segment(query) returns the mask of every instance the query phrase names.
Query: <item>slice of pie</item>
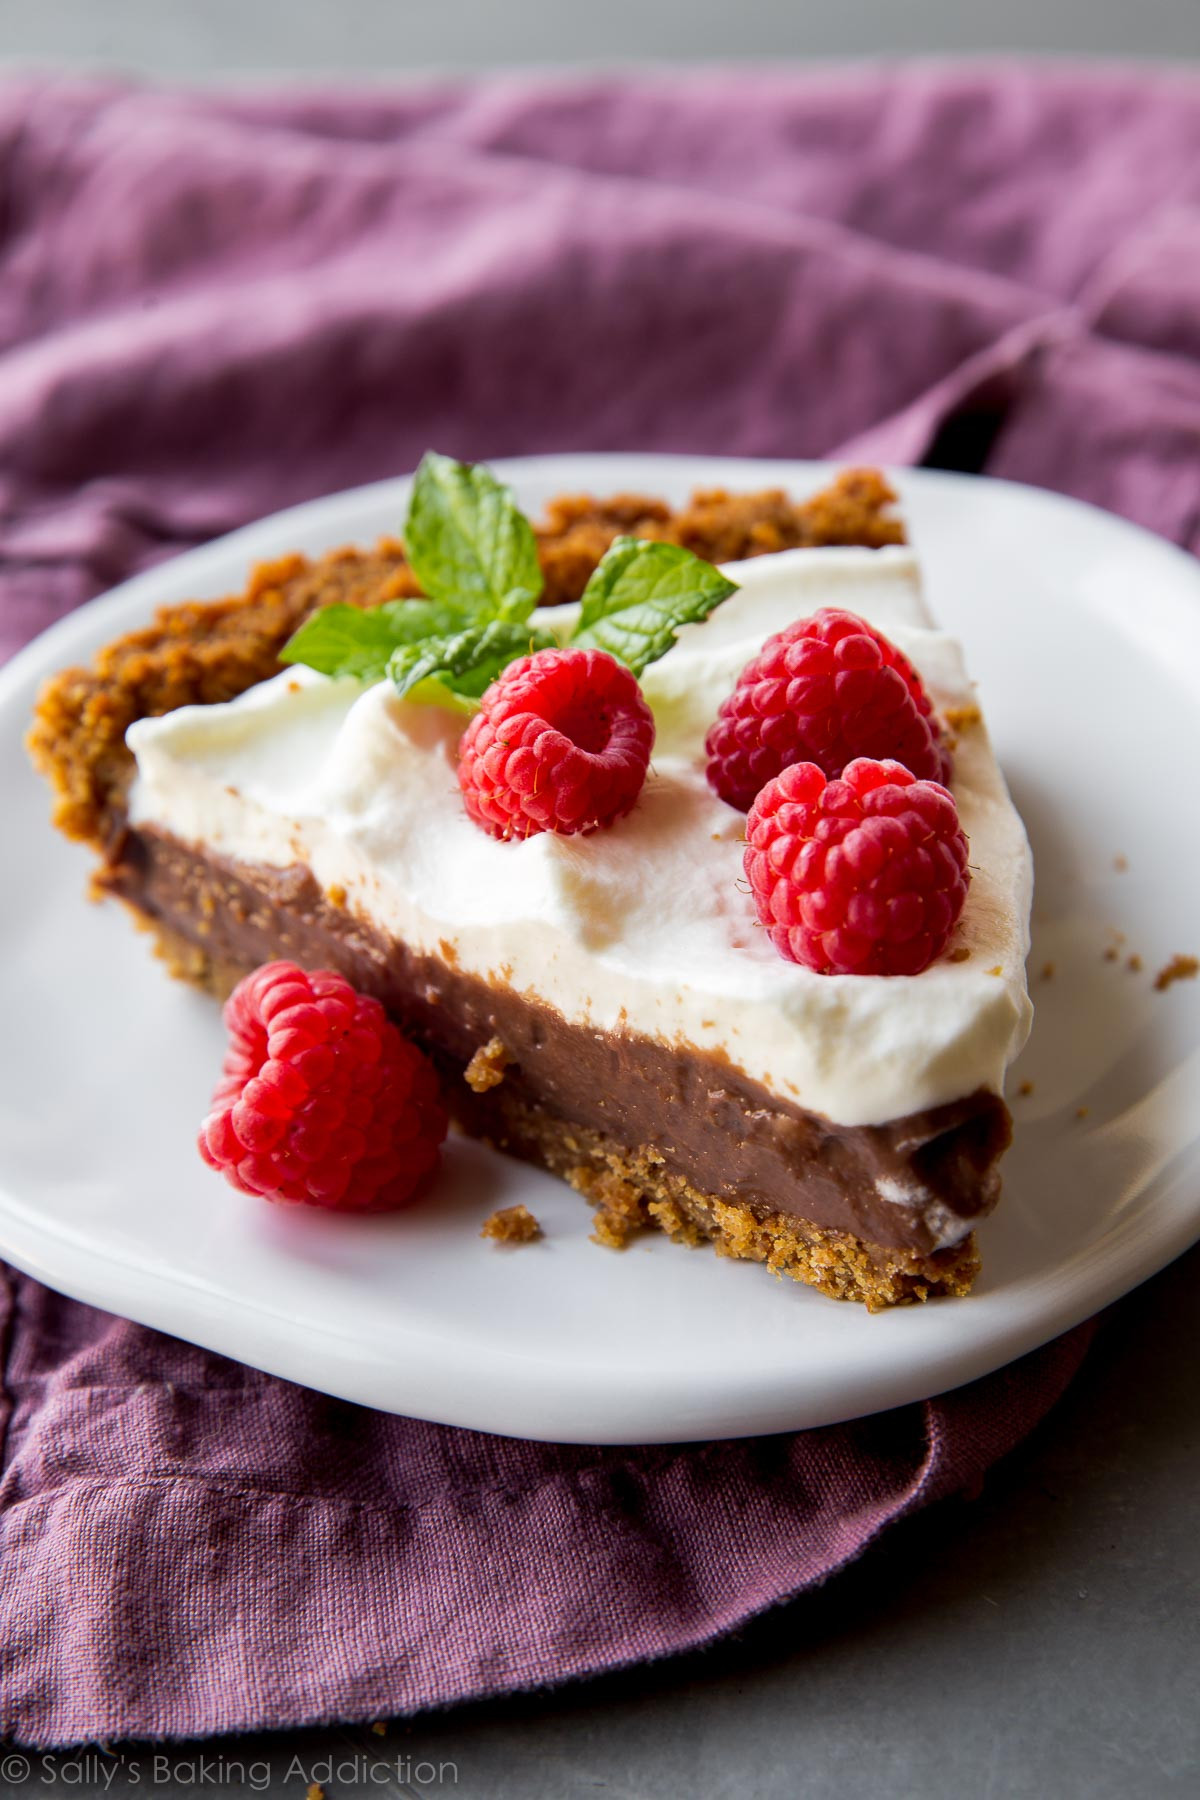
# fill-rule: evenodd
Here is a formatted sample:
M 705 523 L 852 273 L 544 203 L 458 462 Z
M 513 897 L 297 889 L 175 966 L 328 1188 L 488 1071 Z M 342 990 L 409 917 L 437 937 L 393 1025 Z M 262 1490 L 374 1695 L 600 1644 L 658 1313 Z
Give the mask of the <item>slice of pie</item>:
M 276 957 L 336 970 L 379 999 L 435 1060 L 461 1127 L 564 1177 L 594 1203 L 599 1240 L 617 1245 L 642 1225 L 769 1265 L 830 1295 L 877 1307 L 968 1291 L 980 1266 L 972 1227 L 994 1207 L 1011 1126 L 1002 1083 L 1030 1025 L 1024 975 L 1031 887 L 1029 848 L 992 753 L 958 646 L 932 626 L 887 483 L 873 471 L 852 471 L 802 505 L 780 494 L 702 493 L 679 512 L 640 496 L 555 502 L 537 535 L 544 604 L 529 622 L 561 637 L 598 562 L 618 535 L 666 540 L 722 565 L 739 589 L 641 675 L 658 733 L 649 777 L 633 810 L 605 831 L 501 841 L 468 818 L 455 774 L 462 715 L 397 694 L 396 685 L 280 667 L 279 651 L 304 618 L 335 601 L 363 608 L 420 592 L 398 542 L 309 562 L 297 555 L 257 570 L 244 597 L 174 607 L 46 687 L 30 738 L 33 757 L 55 788 L 57 825 L 99 850 L 98 891 L 119 896 L 155 934 L 173 972 L 222 994 L 247 970 Z M 742 876 L 746 816 L 715 794 L 705 775 L 705 736 L 744 667 L 772 634 L 822 607 L 847 609 L 887 636 L 918 672 L 954 749 L 952 789 L 970 847 L 971 889 L 948 947 L 919 975 L 824 974 L 782 959 L 756 918 Z

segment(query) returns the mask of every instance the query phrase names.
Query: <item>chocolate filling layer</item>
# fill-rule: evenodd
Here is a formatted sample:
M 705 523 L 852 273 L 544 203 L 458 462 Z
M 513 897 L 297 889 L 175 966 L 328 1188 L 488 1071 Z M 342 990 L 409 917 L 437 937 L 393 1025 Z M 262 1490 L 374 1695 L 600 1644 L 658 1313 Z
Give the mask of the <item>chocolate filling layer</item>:
M 383 1002 L 397 1022 L 432 1054 L 448 1080 L 454 1109 L 469 1131 L 502 1138 L 498 1088 L 475 1092 L 461 1077 L 475 1053 L 499 1039 L 504 1051 L 502 1082 L 506 1099 L 516 1098 L 564 1122 L 599 1131 L 628 1146 L 654 1146 L 667 1166 L 698 1189 L 751 1209 L 758 1217 L 777 1212 L 874 1243 L 925 1254 L 960 1240 L 999 1198 L 998 1160 L 1012 1136 L 1004 1101 L 985 1091 L 878 1126 L 842 1126 L 773 1095 L 712 1052 L 576 1023 L 504 983 L 457 970 L 450 950 L 444 958 L 415 953 L 325 897 L 307 867 L 247 866 L 202 853 L 150 827 L 126 831 L 98 884 L 182 936 L 231 973 L 283 956 L 310 967 L 332 967 Z

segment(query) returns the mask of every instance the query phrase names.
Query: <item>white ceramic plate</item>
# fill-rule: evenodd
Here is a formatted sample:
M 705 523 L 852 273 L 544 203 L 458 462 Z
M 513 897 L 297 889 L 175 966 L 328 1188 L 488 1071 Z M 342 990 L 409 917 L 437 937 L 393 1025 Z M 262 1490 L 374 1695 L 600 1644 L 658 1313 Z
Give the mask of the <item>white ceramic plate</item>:
M 1034 1033 L 1011 1081 L 1018 1123 L 1001 1207 L 981 1231 L 985 1273 L 972 1297 L 873 1316 L 747 1266 L 649 1236 L 619 1256 L 591 1245 L 588 1207 L 563 1184 L 461 1139 L 451 1141 L 436 1196 L 409 1214 L 368 1221 L 273 1208 L 238 1196 L 200 1164 L 193 1141 L 224 1047 L 217 1007 L 164 975 L 121 909 L 83 901 L 88 858 L 48 828 L 46 791 L 28 769 L 21 741 L 40 679 L 146 619 L 155 604 L 238 590 L 252 561 L 293 548 L 315 551 L 398 528 L 407 484 L 392 481 L 299 507 L 151 571 L 59 623 L 0 674 L 0 747 L 8 877 L 0 886 L 0 1255 L 64 1292 L 324 1391 L 395 1412 L 530 1438 L 604 1443 L 682 1440 L 810 1427 L 920 1399 L 989 1372 L 1069 1327 L 1149 1276 L 1200 1236 L 1200 982 L 1154 992 L 1151 976 L 1175 951 L 1200 950 L 1200 824 L 1194 786 L 1200 762 L 1200 568 L 1182 553 L 1116 519 L 1052 495 L 1011 485 L 916 471 L 897 478 L 935 614 L 965 642 L 994 738 L 1035 849 Z M 634 456 L 538 458 L 499 466 L 530 510 L 557 491 L 643 489 L 680 500 L 695 484 L 810 489 L 828 472 L 814 465 Z M 509 1252 L 479 1240 L 479 1223 L 495 1207 L 523 1199 L 544 1222 L 545 1241 Z

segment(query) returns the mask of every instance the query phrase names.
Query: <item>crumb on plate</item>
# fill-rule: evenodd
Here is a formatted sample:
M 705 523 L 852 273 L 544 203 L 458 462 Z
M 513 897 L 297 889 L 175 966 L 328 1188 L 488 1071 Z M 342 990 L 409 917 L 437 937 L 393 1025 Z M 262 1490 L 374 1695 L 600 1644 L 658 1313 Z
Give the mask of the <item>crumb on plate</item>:
M 499 1243 L 512 1244 L 522 1244 L 534 1241 L 544 1235 L 539 1221 L 523 1203 L 494 1211 L 484 1222 L 480 1235 Z
M 1200 960 L 1196 956 L 1176 953 L 1171 959 L 1157 974 L 1154 984 L 1155 991 L 1163 992 L 1177 981 L 1195 979 L 1200 972 Z

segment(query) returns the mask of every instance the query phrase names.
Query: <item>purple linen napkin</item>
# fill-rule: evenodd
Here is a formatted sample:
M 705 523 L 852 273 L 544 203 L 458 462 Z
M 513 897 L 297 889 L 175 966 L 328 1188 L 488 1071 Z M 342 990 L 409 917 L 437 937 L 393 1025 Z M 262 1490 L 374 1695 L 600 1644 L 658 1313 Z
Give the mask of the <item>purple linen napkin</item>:
M 941 66 L 829 73 L 669 73 L 600 80 L 502 78 L 372 93 L 178 93 L 63 81 L 0 88 L 0 653 L 138 567 L 287 503 L 411 467 L 429 444 L 467 456 L 604 448 L 878 457 L 981 469 L 1074 492 L 1200 549 L 1200 85 L 1193 77 Z M 947 1398 L 829 1430 L 740 1443 L 629 1451 L 532 1446 L 360 1412 L 59 1298 L 10 1270 L 0 1289 L 0 1730 L 33 1745 L 367 1718 L 548 1682 L 694 1646 L 831 1575 L 899 1516 L 972 1484 L 1052 1406 L 1085 1351 L 1087 1329 Z

